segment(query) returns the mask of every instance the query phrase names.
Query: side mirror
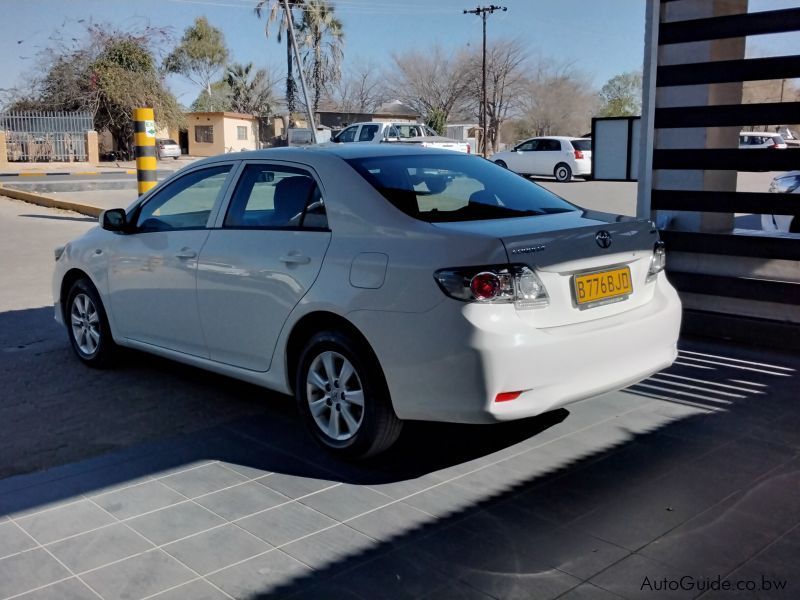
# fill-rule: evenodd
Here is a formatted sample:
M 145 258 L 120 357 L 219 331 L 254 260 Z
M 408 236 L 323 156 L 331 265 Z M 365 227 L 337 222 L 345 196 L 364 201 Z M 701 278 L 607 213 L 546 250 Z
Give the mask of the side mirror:
M 99 221 L 103 229 L 111 231 L 123 231 L 127 226 L 127 216 L 125 210 L 120 208 L 104 210 L 100 216 Z
M 518 154 L 522 154 L 523 151 L 521 149 L 517 148 L 516 151 Z

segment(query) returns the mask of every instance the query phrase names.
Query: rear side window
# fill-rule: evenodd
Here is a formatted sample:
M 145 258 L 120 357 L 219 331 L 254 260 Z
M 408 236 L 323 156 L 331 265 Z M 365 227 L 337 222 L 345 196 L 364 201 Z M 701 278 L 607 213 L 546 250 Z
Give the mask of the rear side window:
M 587 139 L 578 139 L 574 140 L 570 140 L 571 144 L 575 150 L 586 151 L 591 151 L 591 140 Z
M 322 196 L 315 180 L 310 174 L 300 169 L 280 166 L 252 164 L 246 166 L 235 189 L 224 223 L 225 228 L 310 228 L 315 229 L 328 227 Z
M 349 164 L 392 204 L 404 213 L 421 220 L 431 222 L 444 222 L 526 217 L 573 211 L 577 208 L 536 184 L 481 157 L 465 155 L 430 154 L 425 155 L 368 157 L 348 160 Z
M 376 124 L 374 125 L 363 125 L 359 133 L 358 141 L 372 141 L 375 137 L 380 127 L 380 126 Z
M 561 151 L 561 145 L 560 141 L 551 139 L 539 140 L 538 151 Z

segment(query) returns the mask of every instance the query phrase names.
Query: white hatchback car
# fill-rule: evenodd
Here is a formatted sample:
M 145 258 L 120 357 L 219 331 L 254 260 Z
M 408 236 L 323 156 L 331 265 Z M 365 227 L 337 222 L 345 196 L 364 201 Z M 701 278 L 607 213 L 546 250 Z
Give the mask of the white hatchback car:
M 90 366 L 108 365 L 117 345 L 139 349 L 294 395 L 314 438 L 331 450 L 349 456 L 368 456 L 392 445 L 405 419 L 482 423 L 524 418 L 639 381 L 674 362 L 681 315 L 680 299 L 664 275 L 664 248 L 652 223 L 583 211 L 533 183 L 474 155 L 389 145 L 346 145 L 334 148 L 278 149 L 215 157 L 196 162 L 167 179 L 126 209 L 105 210 L 99 226 L 57 251 L 53 285 L 56 319 L 65 324 L 76 355 Z
M 553 176 L 556 180 L 561 182 L 570 181 L 574 176 L 583 177 L 590 177 L 592 172 L 591 160 L 592 152 L 591 139 L 553 136 L 532 138 L 517 144 L 512 150 L 496 153 L 490 159 L 497 164 L 522 175 Z
M 173 139 L 158 139 L 156 143 L 157 153 L 158 159 L 172 158 L 176 160 L 181 156 L 181 148 Z

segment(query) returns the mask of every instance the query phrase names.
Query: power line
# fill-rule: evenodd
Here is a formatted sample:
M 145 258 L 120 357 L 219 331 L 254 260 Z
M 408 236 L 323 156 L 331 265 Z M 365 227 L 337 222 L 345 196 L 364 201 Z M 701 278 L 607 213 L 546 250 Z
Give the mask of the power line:
M 481 107 L 482 129 L 482 145 L 484 159 L 487 157 L 487 130 L 487 98 L 486 75 L 486 28 L 487 16 L 493 14 L 496 10 L 507 11 L 506 7 L 491 5 L 487 7 L 480 7 L 470 10 L 463 10 L 463 14 L 474 14 L 482 18 L 483 39 L 482 58 L 482 100 Z

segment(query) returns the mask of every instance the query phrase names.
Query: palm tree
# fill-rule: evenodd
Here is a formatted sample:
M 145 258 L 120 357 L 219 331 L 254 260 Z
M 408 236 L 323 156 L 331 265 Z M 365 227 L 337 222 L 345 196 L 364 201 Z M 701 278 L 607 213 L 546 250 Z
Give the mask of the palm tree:
M 228 67 L 224 80 L 230 90 L 231 105 L 232 111 L 259 116 L 264 116 L 268 115 L 274 102 L 273 90 L 274 82 L 265 69 L 253 70 L 253 63 L 242 64 L 234 63 Z
M 267 12 L 266 7 L 269 6 L 265 28 L 265 34 L 269 37 L 271 23 L 278 22 L 277 40 L 279 44 L 283 41 L 283 37 L 285 37 L 287 57 L 286 101 L 290 122 L 295 109 L 295 98 L 296 86 L 293 76 L 293 69 L 292 50 L 290 36 L 286 35 L 288 24 L 282 0 L 258 0 L 254 11 L 259 19 Z M 303 7 L 305 0 L 288 0 L 290 10 Z
M 299 37 L 299 43 L 304 50 L 303 62 L 308 73 L 310 62 L 311 80 L 311 86 L 313 90 L 313 112 L 318 110 L 320 98 L 328 83 L 335 83 L 341 78 L 341 66 L 343 55 L 344 34 L 342 23 L 334 14 L 334 7 L 325 0 L 306 0 L 303 7 L 302 19 L 296 26 Z

